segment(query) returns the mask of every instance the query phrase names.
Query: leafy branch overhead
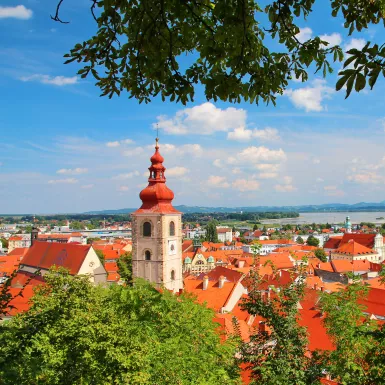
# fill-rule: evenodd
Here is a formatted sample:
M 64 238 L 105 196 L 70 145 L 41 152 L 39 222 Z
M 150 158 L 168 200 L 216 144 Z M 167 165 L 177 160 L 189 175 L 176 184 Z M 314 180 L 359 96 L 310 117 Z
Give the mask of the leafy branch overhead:
M 186 103 L 193 100 L 197 86 L 202 85 L 207 100 L 237 102 L 241 101 L 275 103 L 277 95 L 283 94 L 293 76 L 303 81 L 307 81 L 309 68 L 326 76 L 332 72 L 331 61 L 344 61 L 342 49 L 338 46 L 330 46 L 318 36 L 301 43 L 297 36 L 304 21 L 313 9 L 316 0 L 281 0 L 271 1 L 263 9 L 260 1 L 250 0 L 221 1 L 217 0 L 140 0 L 132 1 L 110 0 L 91 0 L 91 13 L 97 24 L 97 33 L 82 43 L 77 44 L 66 56 L 66 63 L 74 62 L 83 63 L 78 73 L 83 78 L 93 75 L 104 96 L 112 97 L 124 91 L 141 102 L 150 102 L 153 97 L 160 95 L 161 99 Z M 364 87 L 367 79 L 372 88 L 380 73 L 385 74 L 384 63 L 384 48 L 368 43 L 363 50 L 351 50 L 344 64 L 354 63 L 354 69 L 344 69 L 337 85 L 338 90 L 346 84 L 348 97 L 353 87 L 358 91 Z M 334 17 L 342 14 L 350 34 L 355 30 L 360 31 L 384 20 L 384 0 L 331 0 L 331 12 Z M 59 0 L 53 20 L 65 23 L 60 17 L 60 11 L 64 1 Z

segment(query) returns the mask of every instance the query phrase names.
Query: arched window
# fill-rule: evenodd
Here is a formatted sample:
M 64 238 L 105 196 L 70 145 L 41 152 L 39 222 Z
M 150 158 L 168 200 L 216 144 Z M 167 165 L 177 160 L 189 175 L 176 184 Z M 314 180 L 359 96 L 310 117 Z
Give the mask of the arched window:
M 173 269 L 171 272 L 171 279 L 172 281 L 175 280 L 175 272 Z
M 197 261 L 196 265 L 203 265 L 204 263 L 204 262 L 200 260 L 198 261 Z
M 149 261 L 150 259 L 151 261 L 151 252 L 148 250 L 146 250 L 145 253 L 145 260 Z
M 151 235 L 151 223 L 149 222 L 144 222 L 143 225 L 143 236 L 148 237 L 152 236 Z
M 169 225 L 169 235 L 171 236 L 175 236 L 175 224 L 172 220 Z

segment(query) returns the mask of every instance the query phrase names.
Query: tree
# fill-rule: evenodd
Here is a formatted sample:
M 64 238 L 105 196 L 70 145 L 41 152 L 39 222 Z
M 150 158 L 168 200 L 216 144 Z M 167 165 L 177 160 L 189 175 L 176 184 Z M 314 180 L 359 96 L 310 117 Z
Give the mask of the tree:
M 314 255 L 322 262 L 327 262 L 328 260 L 328 258 L 326 252 L 325 253 L 324 249 L 319 248 L 314 251 Z
M 319 239 L 316 238 L 312 235 L 310 235 L 307 239 L 307 245 L 312 246 L 318 247 L 319 245 Z
M 91 13 L 97 24 L 97 33 L 84 42 L 76 44 L 66 56 L 68 63 L 74 62 L 83 63 L 78 73 L 83 79 L 92 75 L 103 96 L 111 97 L 125 91 L 142 102 L 148 102 L 156 95 L 185 104 L 193 100 L 196 88 L 199 84 L 203 86 L 207 100 L 237 102 L 242 101 L 275 103 L 277 95 L 282 94 L 293 77 L 303 81 L 307 81 L 309 68 L 319 71 L 325 76 L 333 71 L 329 61 L 344 61 L 344 55 L 340 46 L 330 46 L 318 36 L 303 42 L 298 39 L 299 27 L 313 10 L 315 0 L 271 0 L 267 2 L 257 1 L 236 1 L 204 0 L 200 1 L 148 0 L 125 2 L 117 0 L 91 0 Z M 336 86 L 337 91 L 346 86 L 346 97 L 355 89 L 358 93 L 366 86 L 366 79 L 372 89 L 379 75 L 385 75 L 385 46 L 368 42 L 363 49 L 350 49 Z M 334 0 L 330 2 L 332 17 L 342 16 L 349 34 L 383 22 L 385 9 L 384 0 Z M 61 22 L 60 9 L 64 0 L 59 0 L 53 19 Z M 281 49 L 277 50 L 278 42 Z
M 117 261 L 118 268 L 118 272 L 122 280 L 124 280 L 126 284 L 127 284 L 131 285 L 132 283 L 133 276 L 132 275 L 132 255 L 131 251 L 126 253 L 122 254 Z
M 324 357 L 325 368 L 340 384 L 365 385 L 385 384 L 385 327 L 378 325 L 377 321 L 371 320 L 369 315 L 365 314 L 365 306 L 359 304 L 358 300 L 368 296 L 368 287 L 356 278 L 352 277 L 354 282 L 338 292 L 322 295 L 320 305 L 326 315 L 324 323 L 337 349 L 328 353 Z
M 8 240 L 4 238 L 0 238 L 0 240 L 2 244 L 3 248 L 6 248 L 7 250 L 8 246 Z
M 104 265 L 105 261 L 105 257 L 103 251 L 98 249 L 94 249 L 94 250 L 98 257 L 101 263 Z
M 43 384 L 47 385 L 60 384 L 101 384 L 159 384 L 238 384 L 239 375 L 234 356 L 236 347 L 233 341 L 222 342 L 216 325 L 212 320 L 215 312 L 196 303 L 194 298 L 188 295 L 175 296 L 167 291 L 160 292 L 146 282 L 138 280 L 134 286 L 113 285 L 106 287 L 92 285 L 86 276 L 71 276 L 63 270 L 53 270 L 45 276 L 46 285 L 38 287 L 33 298 L 30 310 L 0 325 L 0 384 Z
M 76 230 L 83 230 L 85 229 L 85 225 L 82 223 L 78 221 L 75 221 L 70 224 L 71 229 Z
M 209 221 L 206 227 L 206 233 L 205 240 L 209 242 L 212 242 L 217 243 L 218 241 L 217 229 L 216 228 L 218 222 L 216 220 L 212 220 L 210 221 Z
M 253 231 L 260 229 L 259 228 L 257 224 L 254 224 L 253 227 Z
M 260 330 L 251 336 L 250 342 L 243 345 L 241 350 L 242 361 L 251 367 L 254 384 L 267 385 L 304 385 L 319 384 L 319 379 L 322 375 L 322 367 L 318 362 L 317 352 L 310 358 L 307 353 L 308 342 L 305 328 L 298 325 L 298 302 L 304 297 L 305 283 L 305 266 L 298 266 L 298 278 L 295 282 L 294 276 L 291 283 L 280 285 L 279 290 L 275 288 L 269 288 L 268 294 L 260 288 L 263 281 L 258 270 L 260 265 L 258 259 L 255 268 L 251 273 L 251 285 L 248 297 L 242 306 L 252 315 L 261 317 L 265 320 L 261 323 L 265 330 Z M 279 280 L 279 273 L 276 278 Z
M 93 238 L 87 238 L 87 244 L 91 244 L 96 241 L 100 241 L 102 239 L 100 238 L 97 237 Z
M 299 244 L 304 244 L 304 241 L 302 237 L 300 236 L 299 235 L 296 239 L 296 242 Z

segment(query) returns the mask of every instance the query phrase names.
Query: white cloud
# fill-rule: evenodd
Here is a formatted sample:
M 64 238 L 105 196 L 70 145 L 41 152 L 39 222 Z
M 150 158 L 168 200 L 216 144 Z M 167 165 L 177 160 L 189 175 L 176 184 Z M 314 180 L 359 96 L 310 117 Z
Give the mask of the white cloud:
M 377 173 L 376 172 L 372 172 L 366 171 L 368 172 L 362 172 L 358 173 L 348 176 L 349 181 L 361 184 L 374 184 L 383 183 L 385 182 L 385 178 Z
M 312 161 L 313 164 L 320 164 L 321 163 L 320 159 L 316 158 L 315 157 Z
M 249 141 L 252 137 L 252 130 L 245 129 L 245 127 L 241 126 L 242 127 L 235 128 L 234 131 L 228 133 L 227 137 L 229 140 L 244 141 Z
M 311 39 L 312 35 L 312 29 L 308 27 L 304 27 L 306 28 L 300 28 L 300 32 L 296 35 L 295 35 L 298 40 L 302 43 L 310 39 Z
M 117 190 L 121 192 L 125 192 L 129 190 L 129 187 L 127 186 L 119 186 Z
M 261 141 L 276 141 L 280 139 L 280 137 L 277 129 L 269 127 L 260 130 L 256 129 L 252 130 L 246 129 L 245 127 L 241 126 L 228 133 L 227 137 L 229 140 L 242 141 L 248 141 L 253 138 L 255 138 Z
M 178 111 L 173 118 L 163 115 L 157 117 L 158 122 L 153 124 L 153 128 L 159 127 L 161 129 L 170 134 L 181 135 L 187 134 L 210 135 L 218 131 L 228 131 L 237 127 L 244 126 L 246 121 L 246 110 L 231 107 L 224 109 L 217 108 L 214 104 L 207 102 L 197 106 Z
M 49 179 L 48 184 L 74 184 L 78 182 L 78 180 L 74 178 L 65 178 L 67 179 L 62 179 L 50 180 Z
M 279 169 L 279 164 L 266 164 L 260 163 L 262 164 L 257 164 L 255 167 L 257 170 L 267 172 L 274 172 L 274 173 L 278 171 Z
M 183 167 L 175 167 L 167 169 L 166 170 L 165 174 L 166 176 L 167 177 L 177 177 L 186 175 L 189 171 L 187 168 Z
M 118 147 L 122 144 L 133 144 L 134 142 L 133 140 L 129 139 L 125 139 L 120 141 L 115 141 L 107 142 L 106 145 L 108 147 Z
M 297 190 L 297 188 L 292 185 L 292 177 L 288 176 L 286 176 L 282 178 L 282 183 L 284 184 L 278 184 L 274 186 L 275 190 L 278 192 L 293 192 Z
M 331 47 L 336 45 L 340 45 L 342 41 L 342 36 L 338 33 L 332 33 L 331 35 L 327 35 L 327 34 L 319 36 L 322 41 L 325 41 L 329 43 L 328 47 Z
M 191 155 L 195 157 L 200 157 L 203 153 L 203 149 L 200 144 L 188 144 L 177 146 L 173 144 L 165 143 L 160 143 L 159 146 L 159 150 L 161 154 L 172 154 L 178 156 Z M 155 148 L 153 145 L 149 145 L 145 147 L 149 149 L 151 150 Z
M 362 38 L 353 38 L 344 46 L 345 52 L 349 51 L 351 49 L 357 49 L 361 50 L 365 45 L 366 44 L 366 40 Z
M 264 173 L 260 173 L 258 176 L 258 178 L 263 179 L 273 179 L 278 177 L 278 174 L 276 173 L 271 172 L 269 173 L 270 172 L 266 172 Z
M 319 177 L 316 179 L 317 184 L 318 183 L 320 183 L 324 182 L 324 179 L 323 179 Z
M 259 182 L 255 180 L 237 179 L 232 184 L 232 186 L 233 188 L 242 192 L 259 190 L 260 186 Z
M 242 173 L 242 170 L 241 169 L 236 167 L 237 168 L 233 168 L 231 172 L 233 173 L 231 174 L 238 174 Z
M 289 89 L 284 92 L 284 95 L 288 96 L 291 101 L 297 108 L 302 109 L 308 112 L 313 111 L 322 111 L 326 109 L 321 103 L 326 99 L 330 99 L 332 94 L 335 92 L 334 88 L 330 87 L 326 85 L 326 81 L 322 79 L 317 79 L 312 82 L 312 87 L 306 87 L 295 89 Z
M 106 145 L 108 147 L 118 147 L 120 146 L 120 142 L 118 141 L 115 141 L 111 142 L 107 142 Z
M 337 186 L 333 185 L 327 185 L 329 186 L 324 186 L 324 190 L 327 191 L 337 190 Z
M 328 186 L 324 186 L 324 191 L 325 191 L 327 196 L 340 197 L 345 195 L 345 192 L 339 189 L 338 188 L 336 185 L 330 185 Z
M 121 180 L 130 179 L 136 176 L 138 176 L 141 174 L 137 171 L 133 171 L 133 172 L 126 173 L 117 175 L 117 176 L 112 177 L 113 180 Z M 148 174 L 147 172 L 146 174 Z
M 212 176 L 209 176 L 207 184 L 215 188 L 229 188 L 230 186 L 230 185 L 227 181 L 226 177 L 219 176 L 215 176 L 211 175 Z
M 75 84 L 78 82 L 78 78 L 76 76 L 72 77 L 57 76 L 53 77 L 49 75 L 37 74 L 33 74 L 35 75 L 21 77 L 20 80 L 25 81 L 23 82 L 36 81 L 45 84 L 55 85 L 58 86 L 62 86 Z
M 297 190 L 298 189 L 291 185 L 275 185 L 275 187 L 274 187 L 277 192 L 293 192 Z
M 263 146 L 258 147 L 253 146 L 246 148 L 237 154 L 236 158 L 229 158 L 229 162 L 233 164 L 237 164 L 239 163 L 246 164 L 255 163 L 253 164 L 260 163 L 279 163 L 286 160 L 286 156 L 285 152 L 281 149 L 277 150 L 271 150 Z
M 213 165 L 216 167 L 221 168 L 223 167 L 223 163 L 221 159 L 216 159 L 213 161 Z
M 68 169 L 64 169 L 64 168 L 56 171 L 57 174 L 70 175 L 76 175 L 83 174 L 88 172 L 88 169 L 86 168 L 82 168 Z
M 81 188 L 84 189 L 90 189 L 94 187 L 94 184 L 88 184 L 86 185 L 82 185 Z
M 5 18 L 14 18 L 19 19 L 26 20 L 31 18 L 33 14 L 32 10 L 31 10 L 27 8 L 23 5 L 17 5 L 19 6 L 11 7 L 6 7 L 0 6 L 0 19 Z
M 142 154 L 144 151 L 143 147 L 137 147 L 135 148 L 126 150 L 122 153 L 123 155 L 128 157 L 135 156 Z

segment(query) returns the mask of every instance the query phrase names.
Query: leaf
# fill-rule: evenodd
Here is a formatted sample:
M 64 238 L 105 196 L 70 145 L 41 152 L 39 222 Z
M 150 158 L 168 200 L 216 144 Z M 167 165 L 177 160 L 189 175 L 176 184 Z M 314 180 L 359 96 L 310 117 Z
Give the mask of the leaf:
M 358 92 L 365 88 L 366 83 L 366 79 L 364 75 L 362 73 L 358 73 L 356 79 L 355 86 L 355 90 Z
M 346 99 L 348 98 L 353 88 L 355 77 L 356 75 L 354 74 L 350 76 L 348 80 L 346 85 L 347 89 L 347 90 L 345 98 Z

